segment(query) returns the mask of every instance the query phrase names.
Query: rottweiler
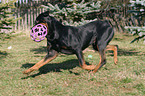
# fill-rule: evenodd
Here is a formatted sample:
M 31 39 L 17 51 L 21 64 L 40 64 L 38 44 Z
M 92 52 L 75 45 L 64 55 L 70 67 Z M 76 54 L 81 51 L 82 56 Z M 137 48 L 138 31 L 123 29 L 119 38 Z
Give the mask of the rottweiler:
M 117 46 L 115 45 L 109 45 L 109 43 L 112 39 L 114 35 L 114 32 L 112 27 L 109 22 L 110 21 L 105 20 L 105 21 L 98 20 L 88 23 L 84 25 L 75 27 L 76 26 L 68 26 L 64 25 L 53 17 L 49 15 L 49 11 L 45 11 L 47 12 L 42 13 L 36 18 L 35 25 L 38 24 L 42 24 L 46 26 L 47 26 L 47 37 L 46 35 L 47 41 L 47 54 L 44 59 L 43 59 L 27 70 L 22 73 L 27 74 L 28 74 L 35 70 L 39 70 L 38 69 L 57 57 L 58 55 L 58 53 L 70 54 L 74 54 L 77 56 L 79 63 L 79 64 L 83 69 L 90 70 L 90 72 L 94 73 L 98 71 L 106 62 L 106 60 L 105 51 L 110 50 L 112 50 L 114 53 L 114 63 L 117 64 Z M 99 64 L 97 66 L 95 65 L 87 65 L 85 62 L 82 51 L 88 47 L 88 46 L 92 45 L 93 49 L 97 51 L 98 51 L 100 58 Z

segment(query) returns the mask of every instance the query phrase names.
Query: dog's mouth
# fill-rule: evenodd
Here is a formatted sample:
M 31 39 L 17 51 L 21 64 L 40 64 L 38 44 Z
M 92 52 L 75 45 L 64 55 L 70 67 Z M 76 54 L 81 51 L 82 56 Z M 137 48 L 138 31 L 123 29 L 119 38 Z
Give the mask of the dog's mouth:
M 48 31 L 48 27 L 47 23 L 42 23 L 38 24 L 33 27 L 32 28 L 30 34 L 31 39 L 37 42 L 39 42 L 45 39 L 45 35 L 46 36 Z

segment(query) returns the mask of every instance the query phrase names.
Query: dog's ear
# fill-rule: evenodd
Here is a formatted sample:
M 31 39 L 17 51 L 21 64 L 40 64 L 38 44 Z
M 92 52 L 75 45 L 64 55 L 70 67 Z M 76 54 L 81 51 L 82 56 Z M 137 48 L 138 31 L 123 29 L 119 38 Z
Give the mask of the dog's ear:
M 48 11 L 44 12 L 43 14 L 45 17 L 49 15 L 50 12 Z

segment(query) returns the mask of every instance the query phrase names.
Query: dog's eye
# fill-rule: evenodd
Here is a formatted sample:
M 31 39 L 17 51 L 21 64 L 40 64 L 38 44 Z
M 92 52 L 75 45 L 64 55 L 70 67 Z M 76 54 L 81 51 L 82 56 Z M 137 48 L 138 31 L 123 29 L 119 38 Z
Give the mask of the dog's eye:
M 46 23 L 46 21 L 44 20 L 41 21 L 44 23 Z

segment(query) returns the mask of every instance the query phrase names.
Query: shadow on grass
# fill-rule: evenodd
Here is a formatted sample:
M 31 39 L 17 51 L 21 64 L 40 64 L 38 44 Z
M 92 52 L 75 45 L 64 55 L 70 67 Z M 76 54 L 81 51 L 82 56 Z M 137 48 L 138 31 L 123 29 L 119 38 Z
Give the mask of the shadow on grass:
M 46 48 L 48 47 L 44 46 L 41 46 L 38 48 L 34 48 L 29 51 L 36 53 L 35 54 L 47 53 L 45 52 L 47 52 Z
M 30 77 L 34 77 L 38 76 L 42 74 L 47 74 L 49 72 L 61 72 L 62 68 L 63 70 L 67 70 L 75 68 L 77 66 L 79 66 L 78 61 L 77 59 L 71 59 L 73 60 L 69 60 L 61 63 L 50 63 L 45 65 L 39 69 L 39 73 L 32 75 L 22 78 L 22 79 L 26 79 Z M 129 50 L 125 49 L 119 49 L 118 47 L 118 56 L 133 56 L 131 55 L 139 56 L 142 55 L 140 54 L 145 55 L 145 53 L 139 52 L 141 51 L 136 51 L 136 49 L 127 49 Z M 38 47 L 40 48 L 34 48 L 30 50 L 32 51 L 36 54 L 40 54 L 46 52 L 46 47 L 42 46 Z M 23 68 L 29 68 L 33 66 L 35 64 L 29 63 L 25 63 L 27 64 L 23 64 L 22 67 Z M 113 55 L 112 51 L 109 51 L 107 55 L 113 56 Z M 74 73 L 71 71 L 68 72 L 72 73 L 76 75 L 79 75 L 79 73 Z M 87 61 L 86 63 L 89 65 L 89 64 Z
M 136 51 L 136 49 L 127 49 L 129 50 L 123 49 L 118 49 L 118 56 L 132 56 L 132 55 L 136 56 L 145 55 L 145 53 L 144 52 Z M 107 51 L 108 54 L 106 55 L 114 56 L 113 53 L 113 51 Z
M 121 55 L 127 56 L 136 55 L 134 56 L 141 55 L 139 53 L 141 52 L 137 51 L 135 50 L 137 49 L 132 49 L 128 50 L 124 49 L 119 49 L 118 52 L 118 56 L 123 56 Z
M 64 69 L 62 70 L 67 70 L 75 68 L 77 66 L 79 66 L 78 61 L 77 59 L 71 59 L 73 60 L 69 60 L 61 63 L 50 63 L 45 65 L 39 69 L 39 73 L 35 74 L 25 77 L 21 78 L 24 79 L 26 79 L 30 77 L 34 77 L 33 78 L 42 74 L 46 74 L 50 72 L 63 72 L 60 70 Z M 24 64 L 20 67 L 23 68 L 29 68 L 33 66 L 35 64 L 29 63 L 25 63 L 27 64 Z M 75 73 L 71 71 L 68 71 L 72 74 L 79 75 L 79 73 Z
M 8 53 L 4 51 L 0 51 L 0 59 L 5 58 L 8 54 Z

